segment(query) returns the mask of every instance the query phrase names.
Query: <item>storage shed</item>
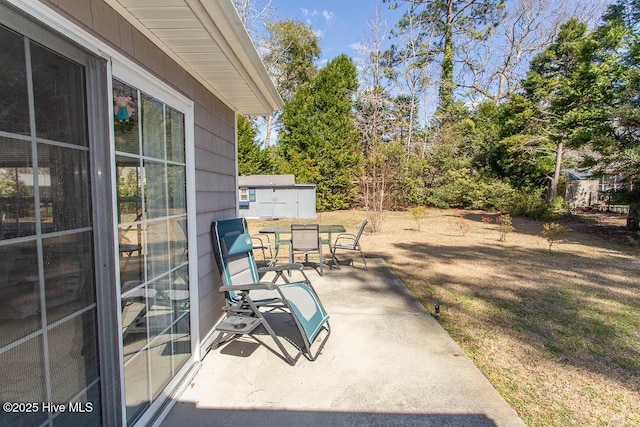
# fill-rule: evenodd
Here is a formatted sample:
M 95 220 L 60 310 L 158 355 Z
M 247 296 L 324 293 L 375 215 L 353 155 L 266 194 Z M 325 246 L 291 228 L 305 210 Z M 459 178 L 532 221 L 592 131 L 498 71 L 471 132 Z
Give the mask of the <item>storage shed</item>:
M 240 215 L 246 218 L 261 218 L 278 219 L 282 218 L 299 219 L 312 219 L 316 217 L 316 201 L 315 196 L 316 184 L 296 184 L 294 175 L 252 175 L 238 177 L 239 193 L 239 209 Z
M 593 177 L 590 172 L 582 170 L 570 169 L 566 169 L 561 172 L 568 178 L 570 183 L 566 190 L 565 199 L 573 208 L 582 208 L 594 206 L 598 201 L 598 194 L 600 182 L 599 179 Z

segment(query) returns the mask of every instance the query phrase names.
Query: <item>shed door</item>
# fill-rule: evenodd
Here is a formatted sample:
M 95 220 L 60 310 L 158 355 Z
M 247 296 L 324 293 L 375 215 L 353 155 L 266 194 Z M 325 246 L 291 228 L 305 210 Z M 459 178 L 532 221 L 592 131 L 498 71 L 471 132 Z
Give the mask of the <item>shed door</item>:
M 263 191 L 263 196 L 260 202 L 260 212 L 261 216 L 273 218 L 289 218 L 291 216 L 287 209 L 287 199 L 282 189 L 272 188 L 274 189 Z
M 289 211 L 289 207 L 287 203 L 288 190 L 280 189 L 274 190 L 272 199 L 273 217 L 276 218 L 289 218 L 293 217 L 291 212 Z

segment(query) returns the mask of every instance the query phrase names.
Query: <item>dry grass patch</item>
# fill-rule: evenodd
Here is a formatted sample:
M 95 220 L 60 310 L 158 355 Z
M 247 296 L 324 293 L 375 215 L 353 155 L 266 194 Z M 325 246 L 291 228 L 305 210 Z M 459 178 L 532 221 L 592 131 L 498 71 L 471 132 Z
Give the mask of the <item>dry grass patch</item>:
M 365 234 L 361 242 L 368 257 L 384 259 L 425 307 L 432 312 L 436 304 L 440 304 L 442 325 L 504 397 L 530 426 L 638 426 L 640 422 L 640 261 L 638 248 L 624 244 L 626 238 L 613 223 L 604 228 L 595 221 L 565 223 L 569 229 L 549 252 L 548 241 L 540 234 L 544 223 L 518 218 L 512 218 L 513 230 L 508 233 L 504 242 L 499 241 L 502 235 L 496 214 L 433 209 L 421 220 L 419 230 L 410 212 L 386 212 L 382 231 L 377 234 Z M 319 222 L 344 224 L 349 231 L 355 231 L 366 215 L 363 211 L 322 213 Z M 253 232 L 270 222 L 252 220 L 248 223 Z

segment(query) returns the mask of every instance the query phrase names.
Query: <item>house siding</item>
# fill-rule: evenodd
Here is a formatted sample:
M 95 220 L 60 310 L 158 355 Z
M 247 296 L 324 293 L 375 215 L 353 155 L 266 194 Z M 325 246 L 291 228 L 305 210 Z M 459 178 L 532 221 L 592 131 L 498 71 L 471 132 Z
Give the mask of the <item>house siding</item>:
M 45 4 L 87 30 L 122 53 L 194 102 L 195 141 L 196 207 L 196 226 L 197 240 L 195 246 L 197 257 L 200 331 L 196 331 L 202 338 L 208 334 L 222 314 L 221 309 L 224 304 L 223 296 L 216 291 L 221 284 L 219 273 L 213 261 L 209 229 L 212 220 L 236 216 L 236 179 L 235 112 L 204 87 L 127 21 L 102 0 L 40 0 Z

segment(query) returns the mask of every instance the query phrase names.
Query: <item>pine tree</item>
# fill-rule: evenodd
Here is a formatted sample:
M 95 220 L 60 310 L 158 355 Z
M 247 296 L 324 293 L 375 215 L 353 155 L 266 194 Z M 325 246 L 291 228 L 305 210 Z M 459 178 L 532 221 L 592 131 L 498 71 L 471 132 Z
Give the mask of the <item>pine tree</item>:
M 346 55 L 340 55 L 327 64 L 310 83 L 301 86 L 290 101 L 285 105 L 282 118 L 284 126 L 280 136 L 279 151 L 282 163 L 280 169 L 281 173 L 293 173 L 298 183 L 313 183 L 317 185 L 317 210 L 329 210 L 349 208 L 354 199 L 357 189 L 354 181 L 358 175 L 360 158 L 360 148 L 354 122 L 353 101 L 357 85 L 357 70 L 351 59 Z
M 440 113 L 446 113 L 454 100 L 453 93 L 455 89 L 454 74 L 454 65 L 457 46 L 456 40 L 462 38 L 477 40 L 483 39 L 494 24 L 502 18 L 505 4 L 505 0 L 385 0 L 393 10 L 403 3 L 407 3 L 408 7 L 397 25 L 399 33 L 407 32 L 416 33 L 416 42 L 413 48 L 418 54 L 412 55 L 410 60 L 423 67 L 439 56 L 440 60 L 440 79 L 438 91 Z
M 269 151 L 262 150 L 258 142 L 256 141 L 257 133 L 256 129 L 252 122 L 246 116 L 238 116 L 237 122 L 238 136 L 238 163 L 239 175 L 271 174 L 273 170 L 273 167 Z

